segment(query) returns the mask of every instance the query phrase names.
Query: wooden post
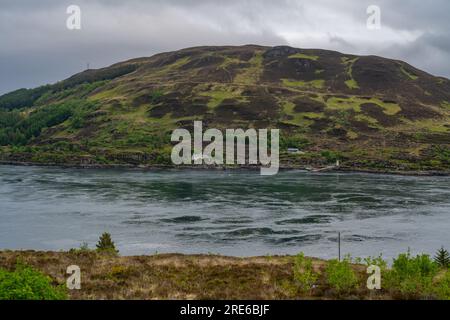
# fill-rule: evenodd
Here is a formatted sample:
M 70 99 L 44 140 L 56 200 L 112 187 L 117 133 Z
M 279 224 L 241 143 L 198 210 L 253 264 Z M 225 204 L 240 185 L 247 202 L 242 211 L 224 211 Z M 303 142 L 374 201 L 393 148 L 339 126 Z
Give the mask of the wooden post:
M 341 260 L 341 234 L 342 233 L 338 232 L 338 258 L 340 262 Z

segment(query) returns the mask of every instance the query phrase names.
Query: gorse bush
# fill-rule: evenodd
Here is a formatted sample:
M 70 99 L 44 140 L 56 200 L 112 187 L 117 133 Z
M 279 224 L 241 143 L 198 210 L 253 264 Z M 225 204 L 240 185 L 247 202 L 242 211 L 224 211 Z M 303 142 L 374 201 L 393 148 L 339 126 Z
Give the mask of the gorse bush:
M 415 298 L 426 297 L 432 294 L 433 288 L 433 279 L 436 275 L 438 271 L 438 267 L 436 263 L 432 261 L 429 255 L 419 255 L 412 257 L 409 251 L 408 253 L 401 254 L 394 260 L 391 271 L 386 273 L 385 281 L 387 288 L 392 291 L 396 291 L 406 298 Z
M 299 253 L 295 258 L 294 265 L 294 279 L 298 284 L 302 293 L 311 293 L 312 290 L 319 277 L 319 274 L 315 272 L 313 268 L 311 259 L 306 259 L 303 253 Z
M 106 232 L 101 235 L 97 244 L 96 245 L 97 251 L 105 253 L 116 254 L 119 252 L 116 248 L 114 243 L 111 238 L 111 235 Z
M 150 99 L 152 103 L 158 103 L 161 98 L 161 96 L 162 98 L 164 94 L 163 92 L 159 90 L 157 90 L 153 91 L 150 95 Z
M 11 272 L 0 268 L 0 300 L 59 300 L 66 299 L 66 293 L 64 287 L 56 287 L 52 286 L 50 278 L 29 266 L 18 264 L 15 270 Z
M 333 289 L 339 294 L 349 293 L 354 290 L 358 287 L 358 278 L 355 272 L 352 268 L 350 258 L 345 258 L 342 262 L 335 259 L 328 261 L 325 269 L 326 275 L 326 279 L 329 286 Z

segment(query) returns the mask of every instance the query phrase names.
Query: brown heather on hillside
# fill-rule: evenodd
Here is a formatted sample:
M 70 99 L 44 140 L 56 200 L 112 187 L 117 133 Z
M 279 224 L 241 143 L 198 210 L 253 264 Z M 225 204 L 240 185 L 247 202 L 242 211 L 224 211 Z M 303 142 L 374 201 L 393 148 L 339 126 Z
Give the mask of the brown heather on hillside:
M 271 299 L 367 299 L 371 300 L 384 299 L 450 299 L 450 269 L 437 264 L 427 255 L 412 256 L 408 253 L 398 255 L 390 268 L 381 257 L 360 259 L 346 257 L 340 262 L 336 259 L 327 261 L 314 258 L 308 258 L 301 254 L 293 256 L 229 257 L 209 254 L 205 255 L 161 254 L 141 256 L 120 256 L 81 248 L 66 252 L 18 251 L 0 251 L 0 273 L 17 271 L 25 265 L 48 277 L 51 287 L 66 291 L 68 299 L 198 299 L 262 300 Z M 15 275 L 8 284 L 0 286 L 0 296 L 20 297 L 20 289 L 35 285 L 30 277 Z M 66 279 L 70 276 L 66 273 L 67 266 L 78 265 L 81 271 L 81 290 L 65 290 Z M 381 290 L 369 290 L 367 286 L 368 282 L 367 265 L 378 265 L 380 269 Z M 39 288 L 35 292 L 28 288 L 35 295 L 39 294 Z M 14 296 L 15 288 L 19 290 Z

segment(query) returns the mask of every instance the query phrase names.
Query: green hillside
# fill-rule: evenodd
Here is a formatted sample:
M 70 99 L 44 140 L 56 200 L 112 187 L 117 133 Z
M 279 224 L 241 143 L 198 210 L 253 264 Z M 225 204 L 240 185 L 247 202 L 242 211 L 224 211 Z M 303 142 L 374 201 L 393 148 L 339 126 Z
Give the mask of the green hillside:
M 358 56 L 323 50 L 299 49 L 288 47 L 265 47 L 249 45 L 237 47 L 196 47 L 123 62 L 101 69 L 84 71 L 58 83 L 33 89 L 20 89 L 0 97 L 0 159 L 4 162 L 19 162 L 74 165 L 170 165 L 170 135 L 173 129 L 182 127 L 192 129 L 194 120 L 203 120 L 204 127 L 224 128 L 281 128 L 281 165 L 287 167 L 300 167 L 325 164 L 339 158 L 345 168 L 387 171 L 450 171 L 450 80 L 433 76 L 403 62 L 374 56 Z M 304 154 L 287 154 L 287 147 L 300 147 Z

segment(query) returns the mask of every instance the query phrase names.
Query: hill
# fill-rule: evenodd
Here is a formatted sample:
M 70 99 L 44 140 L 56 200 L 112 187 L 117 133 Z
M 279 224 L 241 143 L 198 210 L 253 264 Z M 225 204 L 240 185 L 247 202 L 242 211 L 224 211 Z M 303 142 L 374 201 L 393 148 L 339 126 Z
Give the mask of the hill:
M 58 83 L 33 89 L 20 89 L 0 97 L 0 159 L 4 162 L 27 162 L 47 164 L 84 165 L 170 165 L 170 135 L 173 129 L 181 127 L 192 129 L 194 120 L 202 120 L 205 127 L 224 128 L 281 128 L 281 165 L 287 167 L 302 167 L 310 165 L 322 165 L 340 158 L 345 168 L 384 171 L 450 171 L 450 80 L 429 74 L 401 61 L 372 56 L 359 56 L 324 50 L 294 48 L 285 46 L 269 47 L 248 45 L 243 46 L 203 47 L 190 48 L 122 62 L 103 69 L 84 71 Z M 306 153 L 295 155 L 285 152 L 288 147 L 300 148 Z

